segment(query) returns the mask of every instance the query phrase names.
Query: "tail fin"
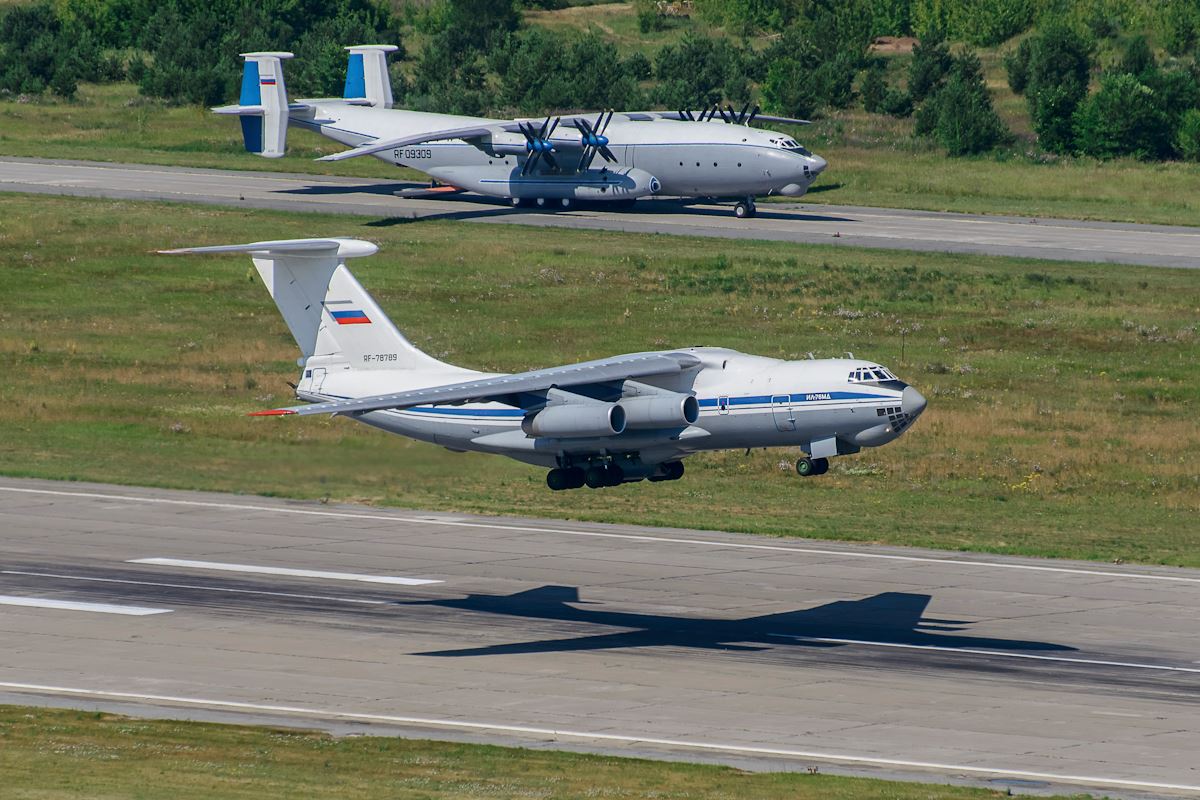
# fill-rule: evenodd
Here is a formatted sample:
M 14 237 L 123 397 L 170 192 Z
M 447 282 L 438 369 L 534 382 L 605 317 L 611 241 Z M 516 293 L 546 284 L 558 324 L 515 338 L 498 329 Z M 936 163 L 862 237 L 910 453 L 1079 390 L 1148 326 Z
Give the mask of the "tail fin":
M 346 267 L 346 259 L 373 255 L 379 249 L 372 243 L 356 239 L 330 238 L 273 241 L 161 251 L 166 254 L 217 253 L 250 253 L 256 268 L 301 350 L 301 366 L 336 365 L 358 369 L 447 369 L 447 365 L 418 350 L 398 330 Z
M 350 52 L 343 97 L 347 100 L 358 101 L 376 108 L 393 108 L 393 98 L 387 64 L 387 53 L 396 51 L 398 47 L 394 45 L 361 45 L 344 48 Z
M 215 113 L 240 116 L 245 150 L 269 158 L 278 158 L 285 154 L 288 122 L 288 103 L 281 62 L 294 56 L 290 52 L 256 52 L 241 54 L 245 60 L 239 102 L 237 106 L 227 106 L 213 109 Z

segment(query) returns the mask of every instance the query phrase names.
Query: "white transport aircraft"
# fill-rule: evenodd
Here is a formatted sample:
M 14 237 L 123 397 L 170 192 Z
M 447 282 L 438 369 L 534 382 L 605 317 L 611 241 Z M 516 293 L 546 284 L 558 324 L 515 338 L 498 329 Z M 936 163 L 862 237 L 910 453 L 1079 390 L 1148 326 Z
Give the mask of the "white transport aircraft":
M 214 109 L 215 113 L 240 116 L 246 149 L 267 158 L 284 155 L 288 126 L 297 125 L 354 148 L 318 160 L 334 161 L 368 155 L 426 173 L 440 186 L 403 195 L 466 191 L 509 200 L 515 205 L 569 209 L 578 201 L 626 204 L 654 195 L 731 200 L 738 218 L 756 214 L 755 197 L 769 195 L 802 196 L 827 164 L 785 134 L 749 127 L 753 120 L 797 124 L 805 121 L 758 115 L 757 110 L 712 107 L 696 116 L 689 111 L 607 112 L 528 119 L 504 120 L 394 109 L 385 56 L 397 47 L 389 45 L 351 46 L 344 97 L 288 102 L 281 62 L 293 56 L 286 52 L 246 52 L 239 104 Z
M 696 347 L 637 353 L 516 374 L 483 373 L 446 364 L 417 349 L 404 337 L 347 269 L 346 259 L 376 254 L 376 245 L 356 239 L 330 238 L 274 241 L 162 251 L 166 253 L 248 253 L 301 350 L 297 397 L 312 404 L 257 412 L 259 416 L 333 414 L 454 450 L 494 453 L 548 468 L 547 483 L 551 489 L 614 486 L 624 482 L 676 480 L 684 474 L 682 459 L 700 451 L 768 447 L 794 447 L 807 453 L 795 463 L 800 476 L 824 474 L 831 458 L 886 444 L 900 436 L 926 408 L 925 397 L 879 364 L 856 358 L 792 361 L 749 355 L 720 347 Z

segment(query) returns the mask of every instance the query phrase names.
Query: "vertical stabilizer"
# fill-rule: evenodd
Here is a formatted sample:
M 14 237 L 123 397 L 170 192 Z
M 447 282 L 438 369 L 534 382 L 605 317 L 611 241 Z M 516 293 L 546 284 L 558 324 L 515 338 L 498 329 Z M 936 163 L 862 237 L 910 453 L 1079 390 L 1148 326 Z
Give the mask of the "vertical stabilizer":
M 163 251 L 168 254 L 199 253 L 250 253 L 257 270 L 300 348 L 305 363 L 314 358 L 321 364 L 344 364 L 355 369 L 447 369 L 447 365 L 420 351 L 404 337 L 346 267 L 346 259 L 371 255 L 378 251 L 376 245 L 362 240 L 331 238 L 287 240 Z
M 293 54 L 286 52 L 255 52 L 241 54 L 245 60 L 238 105 L 213 109 L 216 113 L 240 116 L 245 149 L 262 157 L 277 158 L 285 154 L 288 122 L 288 103 L 282 67 L 282 60 L 292 58 Z
M 386 55 L 399 49 L 394 45 L 358 45 L 344 48 L 349 52 L 348 64 L 343 99 L 358 101 L 376 108 L 393 108 L 393 99 Z

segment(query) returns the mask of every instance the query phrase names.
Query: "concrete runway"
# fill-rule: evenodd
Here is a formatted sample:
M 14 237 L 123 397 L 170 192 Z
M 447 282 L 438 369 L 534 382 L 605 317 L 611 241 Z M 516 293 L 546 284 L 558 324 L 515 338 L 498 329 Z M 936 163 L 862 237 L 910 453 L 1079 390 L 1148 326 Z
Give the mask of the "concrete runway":
M 1200 228 L 1054 220 L 809 204 L 761 204 L 756 220 L 736 220 L 728 207 L 702 204 L 687 206 L 675 201 L 640 201 L 633 211 L 580 210 L 567 213 L 519 211 L 492 199 L 469 195 L 440 199 L 399 199 L 393 193 L 414 184 L 369 179 L 31 159 L 0 158 L 0 190 L 35 193 L 218 204 L 227 206 L 358 215 L 390 219 L 454 219 L 481 222 L 826 244 L 1191 268 L 1200 268 Z
M 0 701 L 106 708 L 156 716 L 228 719 L 723 762 L 756 768 L 788 768 L 974 783 L 1031 792 L 1078 788 L 1128 797 L 1200 794 L 1200 571 L 1008 558 L 574 522 L 498 519 L 71 483 L 0 479 Z

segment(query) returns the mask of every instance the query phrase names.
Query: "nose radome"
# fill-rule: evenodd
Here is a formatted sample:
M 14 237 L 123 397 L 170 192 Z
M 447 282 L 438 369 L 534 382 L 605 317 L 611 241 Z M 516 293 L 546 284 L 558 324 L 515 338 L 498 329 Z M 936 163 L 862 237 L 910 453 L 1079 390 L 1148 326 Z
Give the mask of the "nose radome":
M 907 386 L 903 391 L 901 399 L 901 408 L 903 412 L 913 418 L 921 414 L 925 409 L 927 405 L 927 399 L 917 390 L 911 386 Z
M 819 174 L 827 167 L 827 161 L 822 157 L 818 155 L 813 155 L 809 157 L 811 162 L 809 166 L 810 172 L 813 174 Z

